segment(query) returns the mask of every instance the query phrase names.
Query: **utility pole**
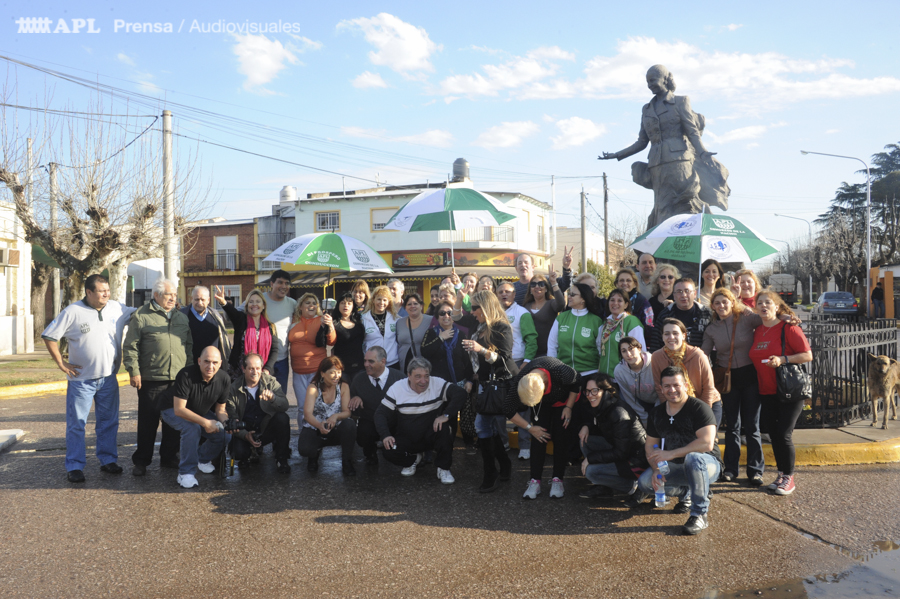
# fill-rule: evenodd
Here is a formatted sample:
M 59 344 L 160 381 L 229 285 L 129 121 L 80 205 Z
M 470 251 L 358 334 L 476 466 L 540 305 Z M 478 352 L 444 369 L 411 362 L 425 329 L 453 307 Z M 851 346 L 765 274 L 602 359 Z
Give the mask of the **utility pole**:
M 586 217 L 586 195 L 582 185 L 581 198 L 581 247 L 582 267 L 581 272 L 588 272 L 587 257 L 586 226 L 587 226 Z
M 172 111 L 164 110 L 162 115 L 163 121 L 163 204 L 164 226 L 164 277 L 174 282 L 178 272 L 177 257 L 178 252 L 174 232 L 174 182 L 172 136 Z
M 57 163 L 49 163 L 50 189 L 50 228 L 51 236 L 55 238 L 58 228 L 58 194 L 57 171 Z M 60 273 L 58 268 L 53 268 L 51 274 L 52 304 L 52 315 L 55 320 L 61 309 Z
M 604 202 L 604 223 L 605 265 L 609 271 L 609 264 L 610 266 L 609 253 L 608 224 L 608 196 L 607 177 L 604 171 L 603 176 Z
M 551 175 L 551 194 L 552 216 L 552 220 L 550 242 L 550 258 L 555 257 L 557 250 L 557 233 L 556 214 L 555 175 Z

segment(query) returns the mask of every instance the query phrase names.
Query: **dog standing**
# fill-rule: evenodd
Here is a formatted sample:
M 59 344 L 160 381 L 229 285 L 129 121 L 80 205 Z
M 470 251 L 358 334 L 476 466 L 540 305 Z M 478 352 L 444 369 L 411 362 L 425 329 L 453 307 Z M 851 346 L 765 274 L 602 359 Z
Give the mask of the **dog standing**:
M 897 419 L 897 408 L 895 402 L 895 393 L 900 391 L 900 363 L 886 356 L 876 356 L 868 353 L 871 359 L 868 369 L 868 374 L 867 378 L 869 397 L 872 404 L 873 420 L 871 426 L 876 426 L 878 419 L 878 407 L 877 402 L 879 398 L 884 398 L 885 408 L 882 429 L 887 429 L 888 411 L 891 411 L 891 420 Z

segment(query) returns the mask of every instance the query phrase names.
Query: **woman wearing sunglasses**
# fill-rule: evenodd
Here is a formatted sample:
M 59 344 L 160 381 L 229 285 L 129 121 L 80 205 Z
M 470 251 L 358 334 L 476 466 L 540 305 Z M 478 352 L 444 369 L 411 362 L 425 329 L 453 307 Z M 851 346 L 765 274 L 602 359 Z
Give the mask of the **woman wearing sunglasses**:
M 664 263 L 659 263 L 652 277 L 653 296 L 648 298 L 654 315 L 657 316 L 661 314 L 666 306 L 674 302 L 673 294 L 675 281 L 680 278 L 680 273 L 678 269 L 672 265 Z
M 534 274 L 529 283 L 529 287 L 523 306 L 531 312 L 538 337 L 538 349 L 535 357 L 547 355 L 547 341 L 551 330 L 558 314 L 566 308 L 565 296 L 558 286 L 557 275 L 551 264 L 549 271 L 549 279 L 539 274 Z

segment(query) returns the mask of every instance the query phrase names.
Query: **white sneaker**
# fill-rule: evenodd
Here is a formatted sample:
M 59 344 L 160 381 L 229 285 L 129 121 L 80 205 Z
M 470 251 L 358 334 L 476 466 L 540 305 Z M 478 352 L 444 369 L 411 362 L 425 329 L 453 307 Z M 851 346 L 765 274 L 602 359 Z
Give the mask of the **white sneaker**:
M 520 449 L 518 455 L 518 459 L 521 460 L 529 460 L 531 454 L 530 449 Z
M 551 489 L 549 495 L 550 498 L 562 498 L 564 495 L 564 486 L 563 481 L 556 477 L 554 477 L 551 482 Z
M 421 453 L 418 453 L 414 462 L 411 466 L 401 469 L 401 475 L 408 477 L 414 475 L 416 471 L 417 466 L 422 460 L 425 454 Z
M 180 486 L 187 489 L 200 486 L 198 482 L 194 475 L 190 474 L 181 474 L 177 476 L 177 481 Z
M 536 499 L 541 492 L 541 485 L 540 481 L 535 479 L 531 479 L 528 484 L 528 486 L 522 498 L 529 499 Z
M 203 473 L 208 474 L 215 472 L 215 467 L 210 461 L 205 463 L 198 463 L 198 470 Z
M 455 479 L 452 475 L 449 469 L 437 468 L 437 476 L 441 483 L 447 485 L 455 483 Z

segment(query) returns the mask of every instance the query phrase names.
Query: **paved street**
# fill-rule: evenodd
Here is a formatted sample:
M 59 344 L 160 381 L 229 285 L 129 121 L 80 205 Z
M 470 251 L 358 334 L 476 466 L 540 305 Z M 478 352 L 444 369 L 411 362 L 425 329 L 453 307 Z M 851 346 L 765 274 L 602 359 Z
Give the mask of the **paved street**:
M 805 597 L 801 578 L 854 571 L 836 584 L 819 583 L 838 594 L 820 594 L 811 586 L 809 596 L 847 596 L 854 577 L 883 596 L 896 596 L 892 579 L 881 579 L 861 563 L 876 542 L 900 540 L 896 503 L 900 493 L 900 465 L 800 468 L 797 493 L 782 499 L 740 485 L 716 485 L 708 531 L 695 539 L 679 535 L 686 517 L 645 508 L 632 513 L 615 500 L 582 500 L 576 494 L 587 484 L 572 467 L 564 499 L 550 501 L 545 493 L 535 502 L 520 499 L 528 477 L 524 462 L 517 462 L 512 481 L 491 495 L 477 494 L 481 460 L 458 447 L 454 453 L 455 486 L 440 485 L 433 466 L 423 466 L 411 480 L 401 477 L 397 468 L 384 462 L 376 469 L 357 462 L 358 476 L 347 479 L 340 474 L 339 448 L 326 448 L 319 474 L 309 476 L 302 461 L 288 477 L 277 475 L 271 453 L 250 470 L 226 479 L 200 474 L 200 490 L 183 491 L 175 484 L 175 472 L 153 465 L 144 479 L 130 476 L 130 455 L 135 437 L 136 391 L 123 386 L 119 458 L 127 473 L 118 477 L 101 473 L 93 455 L 88 457 L 86 485 L 70 486 L 64 474 L 64 398 L 60 396 L 0 401 L 0 428 L 23 428 L 28 434 L 0 457 L 0 502 L 4 507 L 0 583 L 4 597 L 282 597 L 725 597 L 729 590 L 764 591 L 764 596 L 776 596 L 780 584 L 787 597 Z

